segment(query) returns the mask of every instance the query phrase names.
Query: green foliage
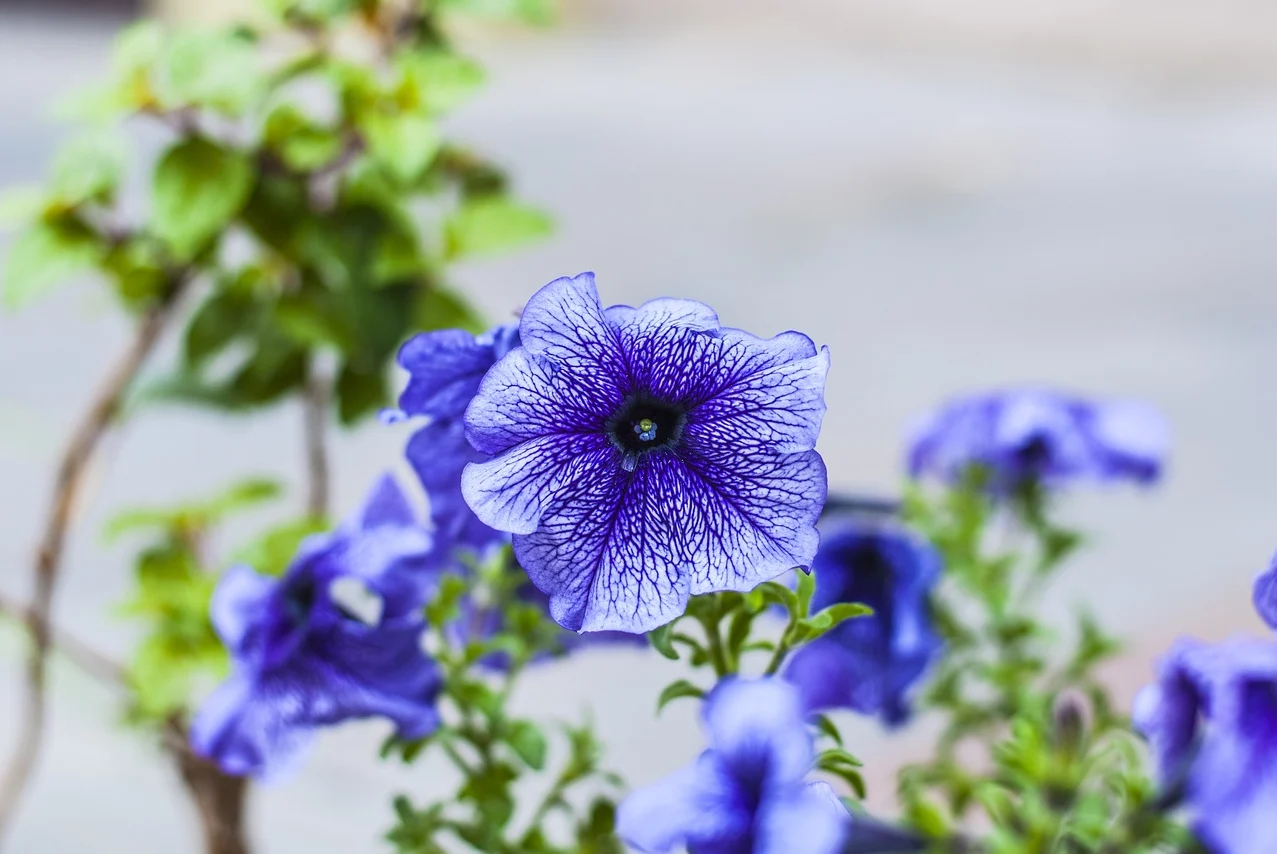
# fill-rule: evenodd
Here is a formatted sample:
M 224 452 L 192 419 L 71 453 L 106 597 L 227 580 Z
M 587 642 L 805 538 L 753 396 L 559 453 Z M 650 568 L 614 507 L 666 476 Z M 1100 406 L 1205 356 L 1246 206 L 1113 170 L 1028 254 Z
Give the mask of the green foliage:
M 557 771 L 545 781 L 546 793 L 525 823 L 515 822 L 515 786 L 527 776 L 550 770 L 553 743 L 542 725 L 508 714 L 508 699 L 527 663 L 533 658 L 560 653 L 563 630 L 551 622 L 540 607 L 523 603 L 518 596 L 527 579 L 508 551 L 462 574 L 446 575 L 425 609 L 436 657 L 446 676 L 441 703 L 445 724 L 427 738 L 405 743 L 391 737 L 383 746 L 382 756 L 397 755 L 407 763 L 436 750 L 459 770 L 463 779 L 454 797 L 418 808 L 403 796 L 395 801 L 396 823 L 386 837 L 401 854 L 455 850 L 458 843 L 479 853 L 622 854 L 613 832 L 614 808 L 611 796 L 621 781 L 601 767 L 602 748 L 589 725 L 560 727 L 560 742 L 567 753 L 557 764 Z M 585 786 L 596 792 L 583 813 L 569 795 Z M 559 841 L 547 822 L 553 816 L 566 819 L 571 833 Z M 486 620 L 493 615 L 501 615 L 495 627 Z

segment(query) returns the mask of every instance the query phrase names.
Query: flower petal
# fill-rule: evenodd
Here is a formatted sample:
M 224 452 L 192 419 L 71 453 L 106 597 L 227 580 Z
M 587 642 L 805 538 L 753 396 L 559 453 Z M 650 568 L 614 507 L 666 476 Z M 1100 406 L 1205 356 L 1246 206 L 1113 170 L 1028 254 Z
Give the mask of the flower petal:
M 481 341 L 467 331 L 452 329 L 419 334 L 408 340 L 399 351 L 398 363 L 412 375 L 399 400 L 400 409 L 410 415 L 424 415 L 436 418 L 452 418 L 460 416 L 478 388 L 480 381 L 495 359 L 492 341 Z
M 678 483 L 677 502 L 667 512 L 677 512 L 682 518 L 677 526 L 691 568 L 691 594 L 721 590 L 747 590 L 794 567 L 809 567 L 820 541 L 815 526 L 827 493 L 827 476 L 822 458 L 815 451 L 782 455 L 749 452 L 720 442 L 706 425 L 688 425 L 685 466 L 690 475 Z
M 536 530 L 551 501 L 561 501 L 558 491 L 566 485 L 583 482 L 588 484 L 607 480 L 613 471 L 620 471 L 619 455 L 604 436 L 596 434 L 543 435 L 524 443 L 490 461 L 468 464 L 462 474 L 461 486 L 466 502 L 481 521 L 498 530 L 518 534 L 529 534 Z
M 1093 414 L 1090 426 L 1097 449 L 1101 476 L 1111 478 L 1129 478 L 1138 482 L 1149 483 L 1159 478 L 1170 447 L 1169 428 L 1164 418 L 1153 408 L 1143 403 L 1123 401 L 1105 403 L 1097 406 Z
M 732 782 L 710 755 L 703 754 L 697 762 L 651 785 L 630 793 L 618 806 L 616 818 L 616 834 L 629 846 L 644 854 L 662 854 L 691 841 L 713 842 L 725 838 L 739 838 L 747 835 L 752 816 L 737 803 Z
M 266 779 L 279 779 L 297 764 L 304 749 L 310 743 L 311 729 L 289 726 L 273 707 L 256 701 L 253 682 L 237 673 L 216 689 L 201 706 L 191 723 L 190 738 L 192 748 L 197 754 L 214 762 L 226 773 L 237 776 L 249 775 Z
M 1132 711 L 1132 727 L 1148 740 L 1162 783 L 1167 784 L 1183 776 L 1200 732 L 1199 718 L 1209 701 L 1208 679 L 1191 663 L 1195 651 L 1205 647 L 1200 641 L 1184 639 L 1176 643 L 1160 664 L 1158 682 L 1145 687 L 1137 696 Z
M 711 747 L 737 780 L 764 788 L 797 786 L 810 770 L 814 759 L 811 737 L 806 728 L 800 697 L 796 687 L 778 678 L 746 679 L 736 678 L 719 683 L 706 700 L 702 712 Z
M 458 547 L 469 548 L 480 555 L 504 539 L 501 534 L 479 520 L 464 499 L 461 490 L 462 471 L 469 463 L 486 461 L 488 457 L 473 448 L 465 438 L 464 426 L 459 420 L 431 422 L 416 432 L 407 443 L 406 455 L 428 497 L 432 530 L 438 549 L 446 553 Z
M 582 377 L 613 372 L 624 367 L 626 363 L 614 329 L 605 319 L 593 273 L 587 272 L 571 278 L 565 277 L 554 280 L 541 288 L 527 301 L 520 319 L 520 336 L 523 347 L 539 359 L 570 369 Z
M 502 453 L 521 443 L 538 437 L 588 432 L 601 433 L 606 421 L 622 402 L 625 392 L 610 375 L 596 370 L 587 377 L 575 369 L 537 358 L 526 348 L 517 348 L 498 361 L 485 377 L 465 414 L 466 437 L 475 449 L 489 455 Z
M 1253 600 L 1256 610 L 1263 620 L 1273 629 L 1277 631 L 1277 557 L 1267 570 L 1258 576 L 1254 584 L 1253 595 Z
M 550 595 L 551 616 L 566 628 L 581 631 L 617 630 L 640 633 L 661 625 L 685 611 L 688 596 L 687 559 L 680 529 L 687 519 L 685 497 L 678 484 L 687 479 L 681 465 L 672 455 L 650 455 L 631 473 L 621 467 L 618 453 L 607 447 L 612 456 L 557 483 L 555 500 L 534 532 L 514 539 L 515 554 L 536 586 Z
M 764 803 L 758 821 L 758 836 L 751 854 L 838 854 L 850 828 L 851 817 L 827 782 L 814 782 L 805 785 L 791 795 L 769 799 Z
M 379 478 L 370 491 L 358 515 L 357 524 L 361 530 L 383 525 L 411 526 L 416 524 L 416 517 L 410 504 L 393 476 L 386 472 Z
M 267 605 L 267 601 L 278 583 L 277 579 L 262 576 L 246 565 L 236 565 L 228 569 L 217 583 L 210 604 L 210 615 L 212 623 L 226 647 L 234 655 L 243 652 L 251 628 L 261 617 Z

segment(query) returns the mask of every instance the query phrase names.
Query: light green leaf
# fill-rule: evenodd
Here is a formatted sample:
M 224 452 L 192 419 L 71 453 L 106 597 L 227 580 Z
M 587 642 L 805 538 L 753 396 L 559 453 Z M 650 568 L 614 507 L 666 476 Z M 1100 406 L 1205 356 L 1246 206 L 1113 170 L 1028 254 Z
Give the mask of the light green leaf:
M 434 116 L 448 112 L 470 97 L 485 82 L 482 68 L 471 60 L 444 51 L 432 50 L 403 54 L 398 62 L 404 75 L 399 93 L 402 109 L 413 112 L 420 112 Z
M 232 116 L 241 115 L 261 91 L 262 82 L 256 50 L 245 39 L 230 31 L 191 30 L 178 34 L 167 45 L 160 64 L 161 76 L 158 85 L 161 101 L 166 107 L 206 106 Z
M 274 150 L 289 168 L 302 172 L 309 172 L 333 162 L 342 152 L 343 142 L 341 135 L 336 131 L 318 126 L 301 110 L 290 104 L 282 104 L 274 109 L 265 121 L 264 138 L 267 145 Z
M 543 212 L 517 203 L 507 198 L 498 196 L 480 198 L 467 201 L 445 223 L 446 256 L 450 259 L 488 254 L 506 250 L 547 236 L 554 230 L 551 218 Z
M 125 162 L 125 148 L 118 134 L 110 132 L 93 132 L 74 139 L 60 151 L 54 163 L 53 194 L 60 204 L 71 207 L 90 201 L 109 201 L 117 189 Z
M 247 157 L 204 138 L 195 138 L 181 142 L 169 149 L 157 165 L 153 183 L 153 226 L 156 234 L 171 245 L 176 254 L 184 258 L 193 257 L 237 215 L 249 198 L 253 184 L 253 170 Z
M 250 566 L 260 574 L 276 577 L 283 575 L 304 540 L 309 536 L 325 532 L 328 527 L 326 520 L 308 518 L 291 521 L 271 529 L 233 556 L 231 563 Z
M 400 181 L 406 183 L 416 180 L 434 158 L 442 144 L 442 137 L 434 121 L 424 115 L 404 112 L 389 113 L 374 111 L 367 114 L 361 123 L 370 154 Z
M 3 304 L 10 309 L 18 308 L 49 289 L 93 267 L 101 256 L 103 249 L 99 241 L 85 229 L 66 224 L 46 223 L 39 224 L 20 234 L 9 248 L 2 277 Z
M 545 25 L 554 22 L 557 5 L 555 0 L 440 0 L 439 5 L 447 10 L 487 17 L 512 19 L 535 25 Z
M 416 331 L 427 331 L 459 328 L 478 334 L 490 326 L 459 294 L 438 285 L 424 291 L 418 298 L 413 312 L 414 320 L 412 328 Z
M 14 226 L 27 223 L 36 218 L 47 205 L 44 188 L 37 186 L 25 186 L 8 189 L 0 194 L 0 226 Z

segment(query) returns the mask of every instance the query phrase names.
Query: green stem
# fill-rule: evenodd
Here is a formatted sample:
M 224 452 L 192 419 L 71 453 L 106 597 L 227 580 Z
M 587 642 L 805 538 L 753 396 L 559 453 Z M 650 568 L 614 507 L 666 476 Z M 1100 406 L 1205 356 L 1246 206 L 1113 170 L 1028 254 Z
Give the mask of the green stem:
M 721 678 L 733 672 L 728 663 L 718 627 L 718 614 L 712 617 L 706 616 L 698 619 L 705 631 L 708 646 L 707 650 L 711 664 L 717 677 Z
M 775 674 L 783 663 L 790 649 L 790 630 L 793 626 L 787 626 L 785 631 L 774 652 L 764 672 L 763 676 L 771 676 Z

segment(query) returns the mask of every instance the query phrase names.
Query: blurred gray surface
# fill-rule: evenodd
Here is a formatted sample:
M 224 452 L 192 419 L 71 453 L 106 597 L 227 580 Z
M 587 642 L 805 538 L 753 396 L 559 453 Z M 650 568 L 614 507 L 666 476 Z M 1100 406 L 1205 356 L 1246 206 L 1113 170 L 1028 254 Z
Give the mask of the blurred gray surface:
M 1095 545 L 1045 606 L 1059 616 L 1083 597 L 1136 641 L 1115 679 L 1128 694 L 1160 646 L 1181 629 L 1216 636 L 1257 625 L 1249 613 L 1249 582 L 1277 544 L 1277 399 L 1270 391 L 1277 311 L 1277 98 L 1265 45 L 1253 44 L 1267 7 L 1229 0 L 1236 19 L 1178 14 L 1178 30 L 1138 27 L 1153 5 L 1140 2 L 1118 27 L 1088 3 L 1057 28 L 1022 12 L 1051 5 L 976 3 L 975 21 L 889 15 L 887 4 L 848 3 L 860 20 L 833 4 L 804 0 L 778 15 L 776 3 L 694 3 L 675 21 L 616 1 L 578 27 L 481 45 L 493 83 L 456 121 L 453 130 L 511 166 L 522 194 L 554 211 L 562 227 L 555 241 L 506 259 L 467 266 L 454 277 L 496 318 L 507 317 L 534 288 L 559 275 L 594 269 L 606 300 L 630 303 L 665 294 L 709 301 L 728 323 L 766 334 L 797 327 L 834 351 L 822 445 L 835 487 L 890 492 L 898 480 L 902 430 L 912 418 L 952 392 L 1025 380 L 1151 400 L 1173 421 L 1176 456 L 1166 488 L 1144 496 L 1123 490 L 1076 496 L 1067 513 L 1095 532 Z M 97 532 L 114 509 L 201 493 L 242 472 L 297 477 L 302 461 L 299 414 L 284 409 L 249 421 L 218 420 L 168 410 L 149 413 L 109 446 L 78 520 L 58 605 L 59 621 L 122 657 L 132 634 L 107 611 L 127 590 L 127 547 L 104 547 Z M 16 854 L 193 852 L 192 817 L 150 744 L 114 729 L 114 698 L 79 674 L 58 668 L 51 742 L 11 847 Z M 25 596 L 34 533 L 43 516 L 52 464 L 83 401 L 124 341 L 125 326 L 91 285 L 76 285 L 0 322 L 0 589 Z M 441 792 L 449 781 L 439 766 L 380 767 L 370 758 L 383 730 L 373 723 L 328 734 L 297 777 L 256 797 L 251 822 L 266 854 L 381 851 L 390 791 Z M 541 670 L 518 699 L 526 713 L 577 718 L 590 706 L 621 772 L 641 784 L 689 760 L 701 745 L 689 704 L 652 720 L 653 697 L 679 666 L 635 651 L 599 651 Z M 61 130 L 45 118 L 52 99 L 91 80 L 105 61 L 108 27 L 0 17 L 0 186 L 38 180 Z M 338 505 L 349 509 L 378 470 L 398 465 L 404 430 L 370 425 L 336 443 Z M 919 742 L 884 738 L 872 724 L 852 723 L 852 744 L 878 780 Z M 0 747 L 9 755 L 18 707 L 17 641 L 0 633 Z M 1023 49 L 1033 26 L 1046 38 L 1039 54 Z

